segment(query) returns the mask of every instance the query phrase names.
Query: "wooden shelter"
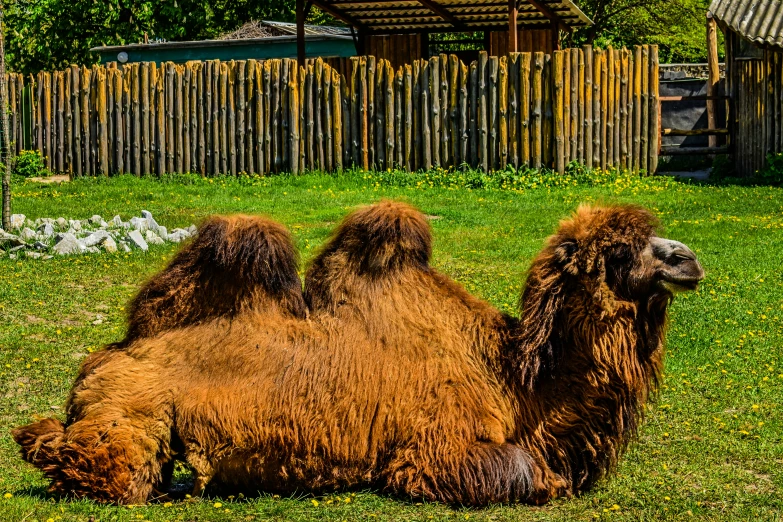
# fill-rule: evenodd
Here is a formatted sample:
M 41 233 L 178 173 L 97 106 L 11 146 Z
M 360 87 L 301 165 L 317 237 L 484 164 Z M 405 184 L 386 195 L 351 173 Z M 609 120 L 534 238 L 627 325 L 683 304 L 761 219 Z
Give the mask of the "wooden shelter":
M 779 0 L 713 0 L 709 12 L 724 32 L 726 51 L 726 82 L 733 109 L 728 122 L 732 138 L 734 164 L 736 173 L 741 176 L 751 176 L 764 167 L 768 153 L 783 153 L 783 3 Z
M 161 42 L 154 42 L 113 46 L 103 46 L 89 49 L 100 55 L 100 63 L 105 64 L 113 62 L 126 63 L 154 62 L 159 64 L 166 62 L 184 63 L 193 60 L 236 60 L 282 58 L 297 58 L 297 24 L 274 21 L 262 20 L 247 23 L 233 32 L 213 40 Z M 308 25 L 303 28 L 307 38 L 306 54 L 308 58 L 347 58 L 356 55 L 355 42 L 349 29 L 342 27 Z
M 570 0 L 297 0 L 296 7 L 300 64 L 304 62 L 305 36 L 304 23 L 310 5 L 315 6 L 351 27 L 356 39 L 358 54 L 364 54 L 387 60 L 395 67 L 429 57 L 429 40 L 432 33 L 468 33 L 483 32 L 484 49 L 491 55 L 503 55 L 509 52 L 552 52 L 559 49 L 559 32 L 570 33 L 574 29 L 592 24 L 589 18 Z

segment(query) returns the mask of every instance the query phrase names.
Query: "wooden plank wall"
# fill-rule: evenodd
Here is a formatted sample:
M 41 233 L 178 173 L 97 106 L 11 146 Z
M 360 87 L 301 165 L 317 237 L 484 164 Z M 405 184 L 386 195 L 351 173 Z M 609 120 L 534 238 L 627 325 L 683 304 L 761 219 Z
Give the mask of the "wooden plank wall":
M 783 153 L 783 52 L 768 49 L 763 52 L 763 59 L 754 59 L 734 60 L 729 70 L 730 80 L 730 90 L 733 94 L 735 115 L 733 119 L 732 132 L 734 147 L 734 162 L 736 174 L 740 176 L 753 176 L 766 166 L 766 158 L 769 153 Z
M 395 68 L 387 61 L 370 56 L 353 58 L 348 76 L 319 58 L 300 68 L 294 60 L 188 62 L 184 64 L 129 64 L 119 68 L 73 66 L 65 71 L 41 72 L 33 78 L 33 146 L 42 152 L 50 169 L 75 175 L 108 175 L 124 171 L 138 175 L 189 172 L 205 175 L 252 173 L 301 172 L 307 170 L 333 171 L 353 166 L 363 169 L 401 168 L 407 170 L 469 166 L 490 171 L 512 166 L 551 167 L 562 173 L 571 161 L 605 169 L 614 167 L 653 172 L 657 161 L 657 48 L 645 45 L 632 51 L 579 49 L 494 56 L 481 53 L 479 60 L 467 65 L 454 56 L 441 55 Z M 17 105 L 11 109 L 15 136 L 22 132 Z M 9 83 L 17 90 L 24 80 L 13 74 Z
M 406 64 L 410 64 L 422 58 L 421 39 L 420 35 L 416 34 L 399 34 L 397 35 L 369 35 L 365 37 L 365 46 L 364 53 L 369 56 L 374 56 L 378 59 L 383 59 L 388 61 L 396 70 Z
M 553 30 L 549 28 L 543 29 L 524 29 L 520 27 L 518 31 L 518 52 L 542 52 L 550 54 L 555 51 L 555 38 L 557 33 L 553 34 Z M 492 31 L 488 32 L 489 40 L 489 54 L 501 56 L 507 53 L 508 47 L 508 31 Z

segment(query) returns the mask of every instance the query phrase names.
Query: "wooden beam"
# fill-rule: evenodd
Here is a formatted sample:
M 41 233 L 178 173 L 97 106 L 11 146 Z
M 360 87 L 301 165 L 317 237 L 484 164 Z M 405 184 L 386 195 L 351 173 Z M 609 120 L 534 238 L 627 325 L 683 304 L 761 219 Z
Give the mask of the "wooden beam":
M 418 2 L 425 6 L 433 12 L 437 14 L 442 18 L 450 23 L 455 27 L 462 27 L 463 23 L 441 6 L 431 0 L 418 0 Z
M 565 24 L 559 16 L 544 3 L 538 0 L 527 0 L 529 4 L 533 6 L 537 9 L 545 16 L 555 25 L 557 29 L 563 30 L 564 32 L 571 33 L 572 31 L 571 27 Z
M 304 29 L 305 15 L 305 9 L 304 0 L 296 0 L 296 22 L 297 44 L 297 59 L 300 67 L 304 67 L 306 63 L 305 36 Z
M 705 155 L 726 154 L 730 152 L 730 148 L 728 146 L 714 147 L 682 147 L 674 145 L 676 146 L 663 146 L 660 155 L 669 156 L 700 155 Z
M 518 32 L 517 19 L 518 13 L 517 4 L 517 0 L 508 0 L 508 22 L 509 26 L 508 33 L 508 53 L 513 53 L 517 52 L 518 46 Z
M 708 101 L 712 100 L 716 101 L 727 100 L 731 97 L 724 95 L 713 95 L 709 96 L 703 95 L 687 95 L 685 96 L 660 96 L 658 101 L 665 102 L 694 101 Z
M 704 129 L 679 129 L 665 128 L 661 130 L 663 136 L 702 136 L 706 135 L 711 136 L 724 135 L 728 135 L 728 129 L 724 128 Z
M 372 26 L 367 26 L 366 35 L 377 36 L 395 34 L 428 34 L 422 30 L 432 29 L 432 32 L 444 33 L 463 32 L 467 29 L 445 25 L 436 27 L 427 26 L 423 26 L 399 28 L 394 27 L 373 29 Z M 505 31 L 508 29 L 507 25 L 492 25 L 481 26 L 469 29 L 471 31 Z

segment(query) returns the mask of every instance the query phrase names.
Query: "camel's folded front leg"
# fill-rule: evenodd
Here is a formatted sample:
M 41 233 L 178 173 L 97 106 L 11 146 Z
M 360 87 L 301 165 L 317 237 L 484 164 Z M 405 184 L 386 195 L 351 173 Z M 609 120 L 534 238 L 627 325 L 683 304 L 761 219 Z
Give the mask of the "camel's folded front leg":
M 163 465 L 170 459 L 167 437 L 151 433 L 142 418 L 136 424 L 127 416 L 102 412 L 98 418 L 87 417 L 68 426 L 55 419 L 46 419 L 12 430 L 12 436 L 21 447 L 23 458 L 42 470 L 51 481 L 50 491 L 60 494 L 88 498 L 101 502 L 114 502 L 124 504 L 145 503 L 155 487 L 165 481 Z

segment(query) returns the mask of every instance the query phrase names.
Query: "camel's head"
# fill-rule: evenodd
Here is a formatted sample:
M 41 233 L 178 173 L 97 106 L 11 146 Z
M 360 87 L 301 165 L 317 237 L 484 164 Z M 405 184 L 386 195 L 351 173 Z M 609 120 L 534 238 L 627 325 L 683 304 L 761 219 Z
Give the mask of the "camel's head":
M 656 232 L 658 223 L 651 213 L 639 207 L 627 206 L 613 206 L 603 207 L 581 206 L 571 219 L 562 222 L 557 233 L 550 239 L 549 248 L 564 273 L 575 277 L 603 294 L 608 287 L 614 300 L 643 301 L 654 295 L 670 296 L 676 291 L 695 289 L 705 274 L 695 255 L 688 247 L 680 242 L 659 237 Z
M 575 335 L 590 337 L 613 324 L 623 315 L 634 314 L 640 348 L 646 354 L 658 353 L 655 349 L 661 345 L 666 317 L 666 309 L 675 291 L 693 289 L 704 276 L 704 271 L 691 250 L 681 243 L 660 237 L 657 233 L 657 220 L 649 211 L 633 206 L 592 206 L 582 205 L 570 219 L 562 221 L 556 233 L 548 239 L 548 244 L 532 264 L 521 301 L 521 318 L 517 336 L 525 358 L 520 364 L 525 370 L 524 380 L 531 384 L 542 371 L 556 372 L 558 362 L 564 359 L 566 346 L 573 345 Z M 564 334 L 571 340 L 565 344 L 560 338 Z M 625 360 L 619 350 L 615 361 Z M 585 355 L 590 359 L 595 354 L 588 350 Z M 588 317 L 595 318 L 599 321 L 586 321 Z

